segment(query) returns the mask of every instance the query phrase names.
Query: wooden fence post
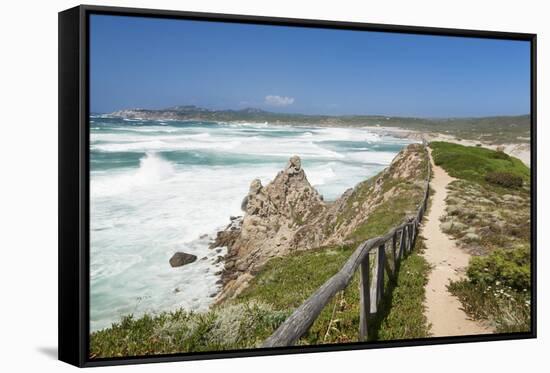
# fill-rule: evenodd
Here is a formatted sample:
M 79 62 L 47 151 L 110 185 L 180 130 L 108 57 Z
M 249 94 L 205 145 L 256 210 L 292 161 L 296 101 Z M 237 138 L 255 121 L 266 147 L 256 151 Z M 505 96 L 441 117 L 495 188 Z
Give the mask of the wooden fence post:
M 414 249 L 416 242 L 416 240 L 418 236 L 419 224 L 419 220 L 416 220 L 414 224 L 415 224 L 415 235 L 413 241 L 413 249 Z
M 371 281 L 370 282 L 370 314 L 375 314 L 377 311 L 377 301 L 376 303 L 377 295 L 377 281 L 376 277 L 378 272 L 378 256 L 376 255 L 373 259 L 372 271 L 373 277 Z
M 403 227 L 401 230 L 399 253 L 398 252 L 399 260 L 401 260 L 402 259 L 404 255 L 404 251 L 406 247 L 406 226 L 403 226 Z
M 387 272 L 390 280 L 397 277 L 397 271 L 400 266 L 400 261 L 406 253 L 412 251 L 418 234 L 419 225 L 427 209 L 429 193 L 429 180 L 431 172 L 430 163 L 428 163 L 428 180 L 426 180 L 424 198 L 414 218 L 409 218 L 391 231 L 382 236 L 376 237 L 363 242 L 353 253 L 338 273 L 333 276 L 320 287 L 293 312 L 262 345 L 263 347 L 293 346 L 308 330 L 322 311 L 338 291 L 344 290 L 352 280 L 356 270 L 360 267 L 360 318 L 359 333 L 361 341 L 366 341 L 368 337 L 368 319 L 371 314 L 376 314 L 384 294 L 385 271 Z M 393 269 L 386 257 L 386 245 L 391 240 L 391 249 L 394 262 Z M 374 255 L 372 272 L 370 266 L 370 254 Z M 399 248 L 397 253 L 397 234 L 400 229 Z
M 370 272 L 369 259 L 370 255 L 366 254 L 361 264 L 360 269 L 360 322 L 359 333 L 361 341 L 366 341 L 368 336 L 368 327 L 367 322 L 371 307 L 370 292 Z
M 392 258 L 393 262 L 392 275 L 392 279 L 395 279 L 397 275 L 398 264 L 397 251 L 397 231 L 395 231 L 392 237 Z
M 410 223 L 408 225 L 408 231 L 409 235 L 408 240 L 408 253 L 410 253 L 412 251 L 413 247 L 413 225 L 414 224 Z
M 377 310 L 384 293 L 384 270 L 386 259 L 385 244 L 379 246 L 377 258 L 378 264 L 376 277 L 377 287 L 377 296 L 376 300 L 377 306 Z

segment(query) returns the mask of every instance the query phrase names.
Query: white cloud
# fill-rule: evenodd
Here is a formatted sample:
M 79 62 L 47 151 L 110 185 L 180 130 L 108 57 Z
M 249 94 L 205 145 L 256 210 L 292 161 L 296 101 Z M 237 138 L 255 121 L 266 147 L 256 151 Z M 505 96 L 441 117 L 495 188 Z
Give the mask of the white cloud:
M 290 105 L 294 103 L 295 99 L 291 97 L 282 96 L 274 95 L 268 95 L 265 97 L 265 101 L 264 101 L 266 105 L 275 106 L 286 106 Z

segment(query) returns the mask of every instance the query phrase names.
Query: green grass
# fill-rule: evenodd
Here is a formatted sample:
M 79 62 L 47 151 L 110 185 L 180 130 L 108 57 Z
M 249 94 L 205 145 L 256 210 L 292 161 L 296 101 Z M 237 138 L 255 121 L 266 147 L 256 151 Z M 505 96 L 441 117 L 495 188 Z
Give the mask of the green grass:
M 337 217 L 336 226 L 343 224 L 347 224 L 357 214 L 353 206 L 354 203 L 362 204 L 366 200 L 370 198 L 372 194 L 373 186 L 374 182 L 379 175 L 379 174 L 358 184 L 353 190 L 351 196 L 347 199 L 346 204 L 344 209 Z
M 166 312 L 155 316 L 147 315 L 137 318 L 130 315 L 125 317 L 119 322 L 106 329 L 92 333 L 90 337 L 90 358 L 141 356 L 155 354 L 169 354 L 173 353 L 228 350 L 258 347 L 263 340 L 273 333 L 288 315 L 288 311 L 278 311 L 268 304 L 257 302 L 242 302 L 244 303 L 225 305 L 214 308 L 205 313 L 197 313 L 180 310 L 173 312 Z
M 237 301 L 248 301 L 255 300 L 272 304 L 278 309 L 293 308 L 297 307 L 318 288 L 340 269 L 356 247 L 342 246 L 340 247 L 329 247 L 305 251 L 301 251 L 282 257 L 277 257 L 270 260 L 260 271 L 245 290 L 238 296 Z
M 368 219 L 362 224 L 348 237 L 354 244 L 350 246 L 325 248 L 311 251 L 299 252 L 284 257 L 271 259 L 258 274 L 247 289 L 238 297 L 237 301 L 248 301 L 253 299 L 272 304 L 277 309 L 296 308 L 320 286 L 340 269 L 359 242 L 385 233 L 393 227 L 401 223 L 408 214 L 415 213 L 422 199 L 423 194 L 422 181 L 427 177 L 427 156 L 424 152 L 425 159 L 418 164 L 418 168 L 412 171 L 420 183 L 414 183 L 407 179 L 392 179 L 385 174 L 380 194 L 392 190 L 392 198 L 379 204 L 369 215 Z M 369 321 L 369 340 L 418 338 L 427 337 L 429 327 L 423 314 L 424 288 L 429 270 L 427 262 L 418 253 L 421 249 L 421 239 L 417 239 L 418 250 L 403 260 L 398 278 L 391 282 L 386 274 L 385 282 L 388 292 L 382 303 L 380 311 L 374 319 Z M 358 342 L 359 308 L 359 287 L 357 272 L 348 287 L 333 298 L 321 313 L 306 335 L 300 340 L 300 344 L 341 343 Z M 366 198 L 372 198 L 372 185 L 377 176 L 360 184 L 352 193 L 342 214 L 342 221 L 350 218 L 354 202 L 362 203 Z M 391 167 L 399 167 L 395 163 Z
M 90 352 L 92 358 L 142 355 L 241 349 L 258 347 L 289 315 L 323 283 L 340 269 L 354 249 L 346 247 L 332 247 L 302 252 L 271 261 L 261 270 L 252 283 L 237 299 L 212 309 L 205 313 L 186 312 L 182 310 L 160 314 L 156 316 L 147 315 L 137 318 L 127 316 L 111 327 L 91 334 L 90 341 Z M 424 288 L 429 270 L 428 264 L 419 253 L 422 249 L 422 239 L 418 238 L 414 251 L 402 261 L 399 273 L 395 282 L 386 277 L 386 294 L 377 316 L 369 320 L 369 340 L 389 340 L 427 337 L 429 327 L 423 313 Z M 307 334 L 298 342 L 302 345 L 313 345 L 327 343 L 358 342 L 359 312 L 359 285 L 357 274 L 348 287 L 337 295 L 324 309 Z
M 424 338 L 429 336 L 429 325 L 424 313 L 425 287 L 427 283 L 430 267 L 428 263 L 421 254 L 424 249 L 423 239 L 418 236 L 414 251 L 403 262 L 400 269 L 396 285 L 391 294 L 382 304 L 381 314 L 376 321 L 380 324 L 377 329 L 375 321 L 373 330 L 374 334 L 371 339 L 384 340 L 394 340 L 416 338 Z
M 422 196 L 422 188 L 417 185 L 412 185 L 402 184 L 397 188 L 398 192 L 388 201 L 387 201 L 373 211 L 365 222 L 359 226 L 349 237 L 355 241 L 358 242 L 384 234 L 389 228 L 401 224 L 408 215 L 415 213 Z
M 430 143 L 432 149 L 435 163 L 443 167 L 450 175 L 459 179 L 451 184 L 448 205 L 453 207 L 452 220 L 465 224 L 463 229 L 449 232 L 464 249 L 474 249 L 480 256 L 473 256 L 466 270 L 466 278 L 449 284 L 449 291 L 460 299 L 464 309 L 472 318 L 488 322 L 498 332 L 524 332 L 530 330 L 531 271 L 530 240 L 530 169 L 520 161 L 501 152 L 480 148 L 440 142 Z M 465 240 L 466 230 L 472 230 L 480 238 L 472 241 Z M 511 179 L 513 183 L 492 182 L 496 174 L 501 179 Z M 520 187 L 513 177 L 522 178 L 524 186 Z
M 503 172 L 518 176 L 522 178 L 527 185 L 530 180 L 530 169 L 518 159 L 507 155 L 501 152 L 496 151 L 480 147 L 471 147 L 445 142 L 433 142 L 429 144 L 433 150 L 432 154 L 434 159 L 435 164 L 441 166 L 453 177 L 474 182 L 486 186 L 488 183 L 485 175 L 496 172 Z
M 137 318 L 129 316 L 111 327 L 91 334 L 90 344 L 92 357 L 130 356 L 179 352 L 227 350 L 258 347 L 299 305 L 332 276 L 340 270 L 360 241 L 382 234 L 401 222 L 408 213 L 415 212 L 422 198 L 422 181 L 426 175 L 426 159 L 416 169 L 416 178 L 421 179 L 419 183 L 412 183 L 408 180 L 384 180 L 382 193 L 392 190 L 396 197 L 380 203 L 372 212 L 366 222 L 350 235 L 355 242 L 347 246 L 333 246 L 304 251 L 297 251 L 287 256 L 272 258 L 259 272 L 244 291 L 235 299 L 213 308 L 205 313 L 178 311 L 155 316 L 147 315 Z M 399 273 L 394 280 L 385 276 L 386 292 L 376 316 L 369 320 L 369 340 L 389 340 L 427 337 L 430 329 L 424 314 L 425 285 L 430 267 L 420 254 L 424 240 L 418 237 L 414 251 L 402 260 Z M 348 287 L 332 299 L 299 343 L 303 345 L 355 342 L 359 340 L 359 284 L 357 272 Z M 370 179 L 356 190 L 355 200 L 370 197 L 368 190 L 372 184 Z
M 530 251 L 525 247 L 515 249 L 499 249 L 486 256 L 472 258 L 467 269 L 467 278 L 450 284 L 449 290 L 463 302 L 466 312 L 477 319 L 486 320 L 493 324 L 497 332 L 526 332 L 530 330 L 530 305 L 531 299 L 530 286 L 531 264 Z
M 460 300 L 466 313 L 470 315 L 473 319 L 487 321 L 499 333 L 528 332 L 531 328 L 531 295 L 529 291 L 523 292 L 519 292 L 504 286 L 486 286 L 482 284 L 475 284 L 467 280 L 461 280 L 463 281 L 453 282 L 449 285 L 449 291 Z
M 421 145 L 417 145 L 419 154 L 424 155 L 424 159 L 418 164 L 416 169 L 411 171 L 415 174 L 414 180 L 401 178 L 395 179 L 391 178 L 389 173 L 384 173 L 380 195 L 391 191 L 391 199 L 385 201 L 369 214 L 367 220 L 360 225 L 356 229 L 348 238 L 356 242 L 360 242 L 386 233 L 389 229 L 402 223 L 406 217 L 416 213 L 423 196 L 424 190 L 424 181 L 427 176 L 427 157 L 421 149 Z M 362 184 L 354 192 L 348 202 L 348 206 L 342 215 L 347 216 L 353 214 L 352 204 L 357 201 L 361 203 L 366 199 L 371 197 L 372 178 Z M 390 167 L 395 168 L 399 168 L 401 160 L 393 163 Z
M 249 287 L 238 297 L 237 301 L 257 300 L 261 302 L 268 302 L 276 309 L 294 309 L 302 303 L 321 285 L 339 270 L 352 252 L 353 248 L 326 248 L 313 251 L 308 251 L 277 259 L 275 263 L 269 263 L 257 276 Z M 414 252 L 403 260 L 396 280 L 391 280 L 385 275 L 386 293 L 377 316 L 369 321 L 369 340 L 384 340 L 428 337 L 429 327 L 423 313 L 424 308 L 425 286 L 430 266 L 420 254 L 423 246 L 422 239 L 418 239 Z M 339 293 L 327 304 L 306 335 L 298 342 L 302 345 L 312 345 L 326 343 L 340 343 L 357 342 L 359 338 L 359 282 L 357 273 L 345 290 Z

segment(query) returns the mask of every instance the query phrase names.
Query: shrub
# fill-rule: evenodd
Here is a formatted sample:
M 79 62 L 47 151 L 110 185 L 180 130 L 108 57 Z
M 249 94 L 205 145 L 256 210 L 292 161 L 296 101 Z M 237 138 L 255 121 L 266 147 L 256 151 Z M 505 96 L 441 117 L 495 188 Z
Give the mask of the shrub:
M 496 152 L 493 153 L 493 158 L 498 159 L 509 160 L 510 158 L 511 157 L 502 150 L 497 149 Z
M 517 188 L 522 187 L 523 183 L 523 178 L 512 173 L 506 172 L 491 172 L 486 174 L 485 179 L 487 182 L 508 188 Z
M 482 285 L 473 284 L 467 280 L 459 280 L 461 281 L 451 283 L 448 287 L 450 292 L 459 298 L 462 303 L 464 311 L 475 320 L 487 320 L 489 324 L 495 327 L 497 333 L 529 332 L 531 328 L 531 297 L 530 292 L 517 292 L 505 287 L 486 287 Z
M 496 329 L 498 333 L 519 332 L 525 332 L 530 330 L 531 314 L 530 269 L 530 253 L 527 247 L 513 249 L 498 249 L 487 256 L 472 258 L 467 269 L 467 278 L 452 283 L 447 287 L 451 293 L 459 298 L 467 314 L 478 320 L 488 320 Z
M 468 277 L 471 283 L 487 286 L 494 286 L 498 285 L 507 286 L 517 291 L 522 291 L 530 288 L 530 253 L 528 248 L 520 248 L 516 249 L 497 249 L 487 256 L 479 257 L 473 257 L 470 261 L 467 271 Z
M 145 315 L 136 319 L 130 315 L 123 318 L 119 323 L 115 323 L 109 328 L 94 332 L 90 336 L 90 357 L 95 358 L 160 354 L 237 349 L 257 347 L 288 317 L 289 311 L 277 311 L 269 304 L 253 301 L 223 305 L 212 309 L 204 313 L 189 312 L 182 310 L 171 312 L 164 312 L 157 315 Z
M 509 173 L 523 178 L 523 181 L 528 182 L 530 174 L 530 169 L 518 159 L 512 157 L 500 152 L 480 147 L 470 147 L 444 142 L 431 142 L 430 146 L 433 150 L 432 154 L 436 165 L 440 165 L 453 177 L 482 184 L 487 184 L 486 176 L 488 173 L 497 172 Z

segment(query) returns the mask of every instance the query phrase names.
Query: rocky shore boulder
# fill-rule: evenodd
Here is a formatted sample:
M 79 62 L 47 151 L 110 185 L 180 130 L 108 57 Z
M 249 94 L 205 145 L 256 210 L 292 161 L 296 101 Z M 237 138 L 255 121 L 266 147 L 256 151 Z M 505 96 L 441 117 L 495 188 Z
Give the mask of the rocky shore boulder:
M 197 260 L 197 256 L 190 254 L 182 252 L 177 252 L 170 258 L 169 262 L 172 268 L 173 267 L 179 267 L 188 264 L 192 263 Z

